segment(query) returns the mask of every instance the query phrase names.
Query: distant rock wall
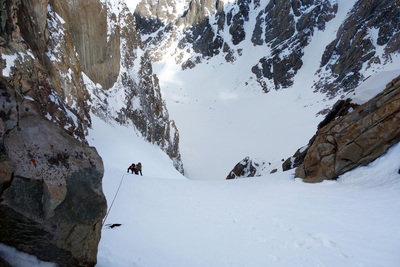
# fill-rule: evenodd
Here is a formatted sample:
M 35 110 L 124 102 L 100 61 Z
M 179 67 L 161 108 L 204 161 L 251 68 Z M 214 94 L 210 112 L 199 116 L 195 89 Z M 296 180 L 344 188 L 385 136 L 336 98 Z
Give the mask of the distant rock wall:
M 184 69 L 191 69 L 204 60 L 223 54 L 227 63 L 232 63 L 242 56 L 244 40 L 250 40 L 253 45 L 265 47 L 265 53 L 253 59 L 254 63 L 250 71 L 255 75 L 250 80 L 254 78 L 265 92 L 291 87 L 298 72 L 303 66 L 305 49 L 314 37 L 318 38 L 316 32 L 325 30 L 327 24 L 335 18 L 339 8 L 337 1 L 321 0 L 309 0 L 305 1 L 293 0 L 260 1 L 242 0 L 232 2 L 203 0 L 186 2 L 183 14 L 178 13 L 175 3 L 168 1 L 155 1 L 146 0 L 139 3 L 135 12 L 139 32 L 146 34 L 144 42 L 154 61 L 160 60 L 166 52 L 171 53 L 170 47 L 174 46 L 175 61 Z M 400 32 L 400 3 L 396 0 L 358 0 L 338 29 L 336 37 L 332 36 L 332 42 L 326 47 L 321 59 L 321 64 L 315 74 L 314 89 L 331 97 L 353 90 L 364 78 L 364 73 L 368 68 L 372 68 L 392 62 L 392 55 L 399 54 Z M 250 19 L 250 14 L 258 12 L 255 22 Z
M 311 140 L 308 148 L 304 151 L 305 155 L 296 169 L 295 176 L 301 178 L 306 182 L 320 182 L 324 180 L 336 179 L 340 175 L 361 165 L 366 165 L 382 155 L 393 145 L 400 142 L 400 76 L 387 85 L 386 89 L 381 93 L 366 103 L 356 108 L 348 114 L 340 115 L 331 118 L 331 121 L 325 121 Z
M 88 0 L 84 1 L 53 1 L 54 11 L 64 19 L 65 23 L 66 31 L 71 34 L 71 39 L 80 59 L 82 70 L 93 82 L 101 84 L 106 89 L 110 89 L 117 80 L 120 69 L 120 34 L 118 30 L 111 31 L 108 24 L 108 16 L 110 15 L 102 2 L 98 0 Z
M 347 17 L 338 30 L 336 38 L 327 46 L 321 60 L 321 69 L 319 73 L 320 78 L 315 84 L 316 89 L 326 93 L 332 97 L 341 91 L 347 92 L 355 88 L 364 78 L 362 69 L 367 68 L 375 64 L 384 64 L 391 61 L 391 55 L 400 52 L 400 4 L 398 0 L 359 0 L 352 9 Z
M 111 6 L 109 2 L 107 5 L 108 15 L 108 32 L 111 33 L 110 40 L 114 37 L 118 38 L 120 58 L 120 63 L 119 73 L 116 81 L 110 89 L 95 84 L 87 85 L 91 95 L 92 112 L 110 122 L 114 121 L 122 125 L 134 125 L 137 130 L 147 141 L 160 147 L 172 160 L 175 168 L 182 173 L 184 173 L 179 147 L 179 132 L 175 124 L 170 118 L 165 104 L 162 98 L 158 77 L 153 71 L 152 61 L 148 51 L 145 51 L 141 36 L 138 27 L 138 23 L 132 14 L 124 3 L 120 3 L 116 6 Z M 118 14 L 112 13 L 115 8 L 119 10 Z M 119 104 L 117 105 L 109 105 L 110 102 Z
M 191 1 L 183 15 L 173 18 L 172 13 L 162 15 L 158 10 L 172 10 L 173 5 L 167 1 L 158 2 L 158 8 L 149 8 L 149 1 L 141 1 L 136 10 L 136 15 L 139 22 L 139 31 L 146 34 L 158 32 L 157 38 L 150 37 L 145 43 L 155 45 L 163 43 L 153 50 L 153 60 L 159 60 L 162 56 L 161 51 L 165 49 L 179 36 L 176 62 L 181 64 L 183 69 L 194 68 L 199 61 L 224 53 L 227 62 L 234 62 L 236 58 L 242 55 L 240 46 L 246 38 L 251 40 L 254 46 L 260 46 L 265 45 L 271 47 L 272 51 L 271 55 L 266 51 L 266 55 L 261 55 L 260 59 L 254 63 L 252 71 L 265 93 L 272 89 L 287 88 L 293 84 L 293 78 L 302 65 L 303 49 L 308 45 L 310 38 L 316 30 L 323 30 L 327 22 L 335 16 L 338 6 L 330 1 L 316 0 L 309 1 L 283 0 L 266 2 L 246 0 L 241 0 L 231 4 L 224 1 L 216 1 L 202 0 L 200 1 Z M 250 12 L 259 12 L 254 25 L 250 25 Z M 194 55 L 183 61 L 184 54 L 188 51 Z M 158 22 L 158 27 L 150 27 L 149 22 Z M 252 33 L 245 29 L 253 29 Z M 267 83 L 266 80 L 273 81 Z
M 293 85 L 293 79 L 298 70 L 302 67 L 303 63 L 302 58 L 304 54 L 303 50 L 308 44 L 315 31 L 320 30 L 324 30 L 327 22 L 334 18 L 338 8 L 337 3 L 332 6 L 331 1 L 312 0 L 310 1 L 296 1 L 280 0 L 276 1 L 270 1 L 268 5 L 261 11 L 257 17 L 257 22 L 252 37 L 254 45 L 270 44 L 272 51 L 272 55 L 261 58 L 258 64 L 252 68 L 252 72 L 256 75 L 258 81 L 266 93 L 272 88 L 267 86 L 265 79 L 272 80 L 274 85 L 273 89 L 286 88 Z

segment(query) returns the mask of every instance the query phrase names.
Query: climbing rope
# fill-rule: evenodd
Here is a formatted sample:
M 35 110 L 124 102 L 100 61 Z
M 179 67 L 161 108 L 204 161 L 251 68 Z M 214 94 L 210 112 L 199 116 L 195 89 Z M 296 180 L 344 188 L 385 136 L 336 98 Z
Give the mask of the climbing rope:
M 122 184 L 123 178 L 124 178 L 126 174 L 122 175 L 120 183 L 115 195 L 110 206 L 102 223 L 102 227 L 104 225 L 108 216 L 110 212 L 114 202 L 116 198 Z

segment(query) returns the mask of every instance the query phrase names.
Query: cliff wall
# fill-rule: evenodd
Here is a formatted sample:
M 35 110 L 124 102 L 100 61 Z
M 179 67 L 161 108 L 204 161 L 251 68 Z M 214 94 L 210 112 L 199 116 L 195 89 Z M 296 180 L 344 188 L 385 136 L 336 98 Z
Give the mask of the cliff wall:
M 1 66 L 0 87 L 0 170 L 0 221 L 1 227 L 0 242 L 36 256 L 41 260 L 55 262 L 62 266 L 95 266 L 97 259 L 97 247 L 100 240 L 102 221 L 106 211 L 106 202 L 102 189 L 103 163 L 95 148 L 88 146 L 85 139 L 87 129 L 90 125 L 89 106 L 86 100 L 88 96 L 80 75 L 81 64 L 72 39 L 66 28 L 64 20 L 54 12 L 54 8 L 60 2 L 38 1 L 2 1 L 0 37 Z

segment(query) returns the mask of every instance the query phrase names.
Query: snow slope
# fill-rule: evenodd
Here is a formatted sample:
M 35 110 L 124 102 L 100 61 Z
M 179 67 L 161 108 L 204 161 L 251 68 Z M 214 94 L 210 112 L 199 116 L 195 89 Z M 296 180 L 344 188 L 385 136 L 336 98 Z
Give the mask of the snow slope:
M 396 145 L 385 155 L 368 166 L 359 168 L 343 176 L 337 181 L 331 181 L 318 184 L 306 184 L 294 178 L 292 172 L 280 172 L 258 178 L 231 180 L 187 180 L 174 170 L 170 161 L 159 151 L 134 134 L 130 135 L 126 128 L 108 126 L 95 118 L 90 142 L 97 147 L 104 160 L 106 172 L 103 182 L 109 207 L 122 179 L 122 183 L 103 229 L 99 250 L 97 266 L 141 266 L 145 267 L 182 266 L 239 266 L 377 266 L 394 267 L 400 265 L 400 176 L 397 172 L 400 165 L 400 144 Z M 126 173 L 126 169 L 132 162 L 142 161 L 144 177 Z M 120 227 L 108 228 L 108 224 L 121 223 Z M 117 132 L 119 136 L 115 142 L 108 142 Z

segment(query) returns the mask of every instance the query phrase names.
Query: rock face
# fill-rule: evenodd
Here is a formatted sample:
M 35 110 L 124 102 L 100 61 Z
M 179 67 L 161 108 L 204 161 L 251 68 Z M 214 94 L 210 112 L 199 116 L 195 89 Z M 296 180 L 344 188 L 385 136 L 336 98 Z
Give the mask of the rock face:
M 173 161 L 176 168 L 183 173 L 183 165 L 181 161 L 179 147 L 179 133 L 162 100 L 157 77 L 152 72 L 152 63 L 146 53 L 142 53 L 143 44 L 132 14 L 123 2 L 113 3 L 98 0 L 88 1 L 46 1 L 17 1 L 4 10 L 10 10 L 2 15 L 6 17 L 2 22 L 9 21 L 4 26 L 2 38 L 4 42 L 2 54 L 9 55 L 10 62 L 3 58 L 3 68 L 7 69 L 9 82 L 14 87 L 22 86 L 25 94 L 39 102 L 55 123 L 69 130 L 83 142 L 91 124 L 90 111 L 111 123 L 116 122 L 123 125 L 133 125 L 144 138 L 162 148 Z M 109 102 L 118 102 L 118 106 L 109 104 Z M 113 13 L 116 8 L 118 13 Z
M 254 46 L 268 46 L 272 50 L 266 49 L 266 55 L 257 61 L 251 70 L 264 91 L 267 92 L 272 89 L 287 88 L 293 84 L 293 78 L 302 65 L 303 50 L 308 44 L 315 31 L 324 30 L 326 23 L 335 17 L 338 6 L 330 1 L 316 0 L 311 1 L 283 0 L 266 2 L 243 0 L 232 3 L 226 3 L 222 1 L 215 2 L 207 0 L 189 2 L 182 16 L 175 15 L 175 21 L 171 13 L 161 14 L 158 10 L 174 10 L 167 1 L 158 2 L 157 8 L 143 1 L 139 4 L 136 10 L 136 15 L 141 18 L 139 22 L 146 21 L 146 23 L 139 23 L 139 31 L 148 34 L 158 32 L 158 38 L 150 38 L 145 42 L 154 46 L 160 43 L 164 44 L 154 49 L 152 55 L 154 60 L 159 60 L 162 56 L 160 51 L 164 50 L 176 42 L 178 47 L 176 51 L 176 63 L 181 63 L 183 69 L 193 68 L 204 59 L 216 56 L 223 53 L 227 62 L 234 62 L 236 58 L 242 55 L 240 46 L 246 39 L 250 39 Z M 250 25 L 250 12 L 258 12 L 255 25 Z M 148 26 L 149 21 L 156 21 L 158 26 L 153 28 Z M 252 29 L 254 32 L 245 31 L 246 27 Z M 177 35 L 183 36 L 178 40 Z
M 326 116 L 324 120 L 319 123 L 318 128 L 319 129 L 323 127 L 334 120 L 344 116 L 354 109 L 360 105 L 356 105 L 358 104 L 351 103 L 351 99 L 345 100 L 339 100 L 331 109 Z M 310 140 L 308 145 L 298 149 L 294 155 L 286 160 L 282 165 L 283 172 L 297 167 L 302 164 L 307 154 L 309 146 L 315 141 L 316 135 Z
M 337 94 L 341 90 L 345 92 L 355 88 L 363 78 L 362 69 L 367 69 L 372 65 L 377 63 L 384 64 L 391 61 L 391 54 L 400 52 L 400 3 L 396 0 L 360 0 L 355 5 L 346 19 L 338 30 L 336 39 L 327 46 L 321 60 L 320 80 L 315 85 L 317 90 L 328 93 L 330 96 Z M 376 33 L 377 37 L 373 37 Z
M 93 81 L 100 84 L 103 88 L 108 89 L 112 87 L 117 80 L 120 69 L 120 31 L 115 31 L 108 33 L 108 16 L 111 16 L 101 1 L 95 0 L 88 0 L 86 1 L 54 1 L 54 12 L 60 16 L 66 23 L 64 24 L 67 31 L 71 36 L 71 40 L 78 54 L 83 72 Z
M 316 30 L 324 30 L 326 23 L 334 17 L 338 8 L 337 4 L 331 5 L 331 1 L 322 1 L 318 0 L 312 1 L 294 1 L 280 0 L 278 1 L 270 1 L 268 5 L 261 11 L 257 17 L 257 22 L 252 37 L 252 41 L 256 45 L 270 44 L 272 51 L 271 56 L 261 58 L 258 64 L 252 68 L 252 72 L 256 75 L 259 82 L 263 87 L 264 91 L 268 92 L 270 89 L 264 79 L 272 80 L 275 88 L 273 89 L 286 88 L 293 84 L 293 78 L 302 65 L 303 48 L 308 45 L 310 38 Z
M 400 142 L 400 76 L 398 78 L 389 83 L 384 91 L 366 103 L 356 108 L 348 114 L 339 114 L 344 108 L 338 108 L 336 112 L 337 116 L 332 116 L 321 125 L 316 134 L 311 140 L 302 162 L 296 169 L 296 177 L 300 177 L 306 182 L 320 182 L 324 180 L 336 179 L 340 175 L 361 165 L 366 165 L 382 155 L 393 145 Z
M 62 128 L 45 119 L 41 115 L 38 103 L 28 99 L 9 88 L 4 83 L 0 82 L 1 95 L 0 99 L 1 113 L 0 126 L 1 130 L 0 137 L 1 151 L 0 164 L 2 170 L 0 174 L 0 193 L 1 197 L 0 208 L 0 241 L 19 250 L 35 255 L 42 260 L 56 262 L 61 266 L 94 266 L 97 260 L 97 246 L 100 240 L 102 221 L 106 211 L 106 202 L 102 191 L 101 182 L 103 174 L 103 163 L 96 150 L 75 139 Z
M 244 159 L 236 165 L 227 177 L 226 179 L 234 179 L 240 177 L 254 177 L 256 173 L 256 169 L 249 157 L 247 157 Z
M 41 260 L 56 262 L 60 266 L 95 266 L 97 259 L 97 248 L 100 238 L 102 220 L 106 211 L 106 202 L 102 189 L 103 163 L 95 148 L 88 146 L 86 140 L 87 128 L 91 126 L 89 96 L 82 78 L 82 65 L 67 24 L 55 11 L 65 1 L 31 1 L 1 1 L 0 24 L 0 199 L 0 242 L 36 256 Z

